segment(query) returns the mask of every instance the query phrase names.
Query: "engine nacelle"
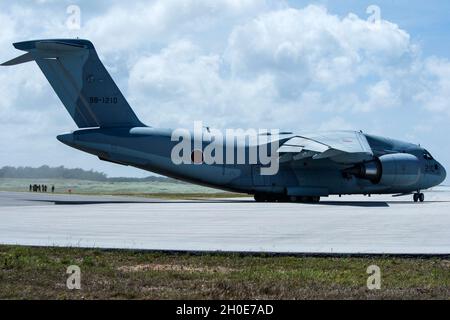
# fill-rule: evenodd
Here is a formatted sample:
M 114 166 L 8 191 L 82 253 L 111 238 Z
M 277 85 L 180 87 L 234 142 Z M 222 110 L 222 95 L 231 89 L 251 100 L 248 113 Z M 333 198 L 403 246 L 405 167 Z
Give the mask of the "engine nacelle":
M 358 165 L 352 168 L 346 170 L 343 172 L 351 174 L 359 178 L 369 180 L 376 184 L 380 184 L 388 186 L 403 187 L 413 185 L 419 181 L 421 172 L 419 159 L 413 155 L 405 153 L 396 153 L 382 156 L 373 161 Z

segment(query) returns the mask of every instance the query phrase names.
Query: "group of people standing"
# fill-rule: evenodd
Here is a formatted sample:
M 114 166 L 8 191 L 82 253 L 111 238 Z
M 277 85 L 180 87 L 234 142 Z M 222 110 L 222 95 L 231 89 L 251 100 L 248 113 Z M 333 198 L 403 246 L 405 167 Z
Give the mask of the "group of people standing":
M 32 185 L 30 183 L 29 190 L 31 192 L 44 192 L 44 193 L 48 192 L 48 186 L 46 185 L 40 185 L 36 184 Z M 53 184 L 51 187 L 51 192 L 54 193 L 55 191 L 55 187 Z

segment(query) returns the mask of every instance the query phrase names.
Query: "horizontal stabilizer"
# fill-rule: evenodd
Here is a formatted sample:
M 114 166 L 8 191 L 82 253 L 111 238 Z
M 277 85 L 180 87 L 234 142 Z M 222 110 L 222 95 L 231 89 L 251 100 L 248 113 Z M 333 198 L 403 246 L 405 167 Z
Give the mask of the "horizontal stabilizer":
M 47 51 L 51 52 L 52 51 L 56 52 L 60 54 L 63 53 L 67 53 L 79 51 L 87 48 L 85 46 L 73 43 L 59 42 L 46 41 L 36 42 L 35 46 L 37 50 Z
M 29 62 L 32 61 L 34 61 L 34 58 L 31 53 L 27 53 L 23 55 L 22 55 L 11 60 L 1 64 L 1 66 L 11 66 Z

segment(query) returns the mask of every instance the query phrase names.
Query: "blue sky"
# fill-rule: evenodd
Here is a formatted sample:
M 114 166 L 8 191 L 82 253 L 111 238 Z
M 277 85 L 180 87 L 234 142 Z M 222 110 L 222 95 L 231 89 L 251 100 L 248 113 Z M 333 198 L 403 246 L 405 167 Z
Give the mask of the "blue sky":
M 338 129 L 354 129 L 423 144 L 446 166 L 450 169 L 450 148 L 448 144 L 450 112 L 450 1 L 338 1 L 216 0 L 95 1 L 20 0 L 0 3 L 0 59 L 5 61 L 20 54 L 11 46 L 12 42 L 37 38 L 81 37 L 92 40 L 105 64 L 140 118 L 149 125 L 168 127 L 192 127 L 193 121 L 202 120 L 210 126 L 221 128 L 277 128 L 298 131 Z M 147 172 L 109 164 L 60 144 L 54 137 L 60 133 L 74 130 L 75 126 L 35 64 L 0 69 L 0 126 L 3 136 L 0 140 L 0 165 L 62 165 L 103 171 L 112 176 L 146 176 Z M 81 10 L 81 30 L 67 29 L 67 6 L 77 4 Z M 368 20 L 367 9 L 371 4 L 380 7 L 381 20 L 377 25 Z

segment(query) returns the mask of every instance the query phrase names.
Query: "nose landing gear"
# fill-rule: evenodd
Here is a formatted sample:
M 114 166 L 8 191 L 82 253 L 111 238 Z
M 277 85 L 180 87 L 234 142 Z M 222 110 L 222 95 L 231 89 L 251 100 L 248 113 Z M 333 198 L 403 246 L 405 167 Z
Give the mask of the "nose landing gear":
M 424 202 L 425 198 L 424 194 L 419 192 L 417 194 L 416 192 L 413 196 L 414 203 L 415 202 Z

